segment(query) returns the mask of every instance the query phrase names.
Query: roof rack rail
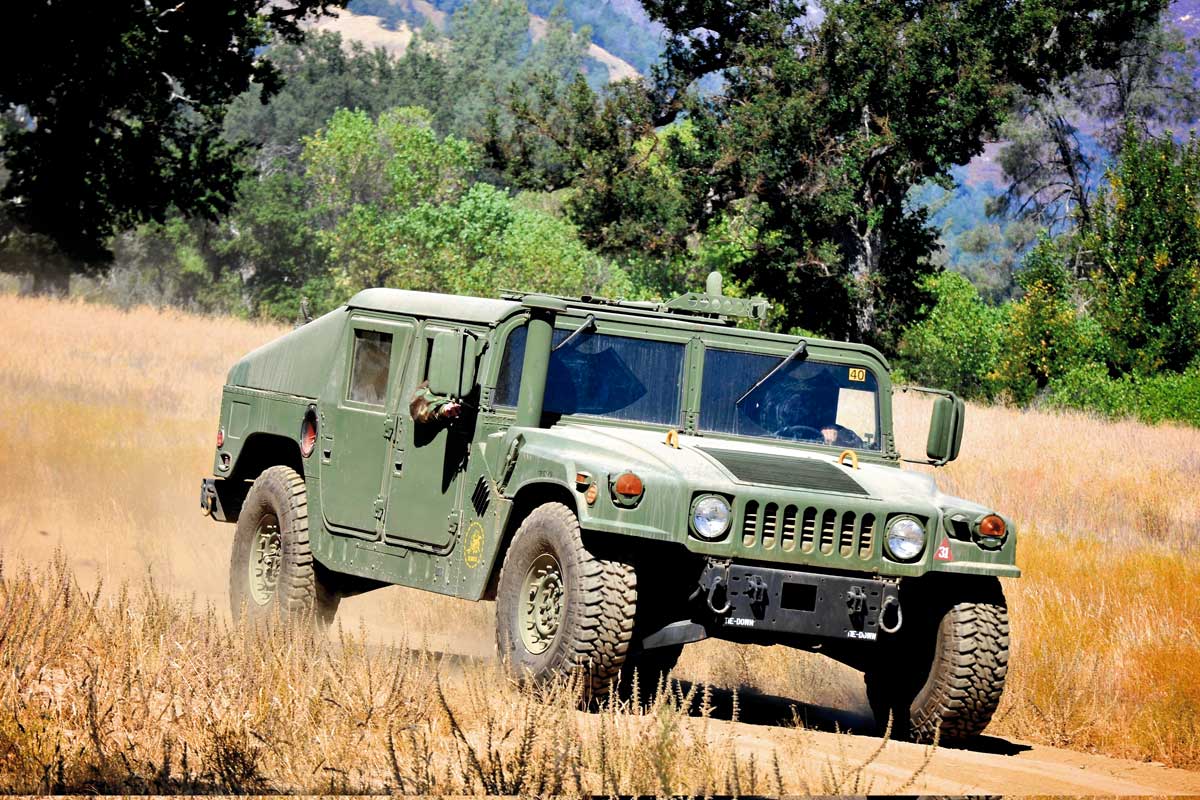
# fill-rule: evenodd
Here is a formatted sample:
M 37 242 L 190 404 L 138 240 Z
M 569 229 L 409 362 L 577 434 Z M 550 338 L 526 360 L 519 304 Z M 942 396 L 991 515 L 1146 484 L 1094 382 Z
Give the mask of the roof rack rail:
M 718 319 L 724 321 L 735 318 L 766 320 L 771 305 L 764 297 L 740 298 L 727 296 L 722 293 L 722 279 L 720 273 L 714 271 L 708 276 L 705 292 L 689 292 L 665 302 L 641 301 L 585 295 L 579 298 L 563 297 L 557 298 L 570 303 L 605 306 L 614 308 L 665 314 L 683 314 Z M 502 299 L 521 301 L 532 292 L 506 290 L 501 292 Z

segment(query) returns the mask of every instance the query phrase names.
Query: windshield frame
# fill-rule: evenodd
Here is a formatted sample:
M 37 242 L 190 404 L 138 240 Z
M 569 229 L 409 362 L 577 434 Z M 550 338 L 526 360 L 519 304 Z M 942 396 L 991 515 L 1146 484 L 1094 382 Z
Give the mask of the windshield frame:
M 784 358 L 795 349 L 801 338 L 807 342 L 807 359 L 864 368 L 873 373 L 879 393 L 877 409 L 881 450 L 854 450 L 864 462 L 897 462 L 892 419 L 892 384 L 889 365 L 881 353 L 866 345 L 718 325 L 685 317 L 643 316 L 593 306 L 557 314 L 554 329 L 572 332 L 583 325 L 588 315 L 595 315 L 597 333 L 678 343 L 686 346 L 681 391 L 682 398 L 678 429 L 680 433 L 717 441 L 733 441 L 765 446 L 815 451 L 835 456 L 846 448 L 801 441 L 702 431 L 698 427 L 705 352 L 711 348 Z M 497 405 L 492 402 L 500 370 L 500 362 L 510 334 L 527 323 L 527 315 L 515 315 L 495 326 L 487 352 L 488 363 L 481 371 L 484 411 L 504 421 L 516 415 L 512 405 Z M 554 423 L 664 430 L 669 426 L 578 414 L 558 418 Z

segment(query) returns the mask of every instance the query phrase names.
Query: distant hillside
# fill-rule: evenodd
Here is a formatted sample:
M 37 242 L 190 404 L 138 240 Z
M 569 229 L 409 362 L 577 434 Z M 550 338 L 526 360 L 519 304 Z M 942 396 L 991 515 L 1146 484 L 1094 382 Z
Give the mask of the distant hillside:
M 658 38 L 636 0 L 610 3 L 565 3 L 568 15 L 577 28 L 586 25 L 591 26 L 593 42 L 588 51 L 588 58 L 607 71 L 608 80 L 613 81 L 635 76 L 646 71 L 658 54 Z M 396 55 L 402 54 L 411 41 L 414 31 L 429 25 L 444 31 L 449 17 L 462 4 L 462 0 L 353 0 L 346 10 L 315 25 L 318 29 L 337 31 L 346 39 L 359 41 L 369 47 L 381 47 Z M 530 0 L 530 33 L 535 41 L 545 34 L 546 17 L 558 1 Z M 618 49 L 608 48 L 605 42 L 617 42 Z

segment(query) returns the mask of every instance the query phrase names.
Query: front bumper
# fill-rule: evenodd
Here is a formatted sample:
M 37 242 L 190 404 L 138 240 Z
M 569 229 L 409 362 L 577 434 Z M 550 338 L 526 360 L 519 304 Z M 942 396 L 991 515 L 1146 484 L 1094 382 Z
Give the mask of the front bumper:
M 852 577 L 710 561 L 701 576 L 700 585 L 714 619 L 710 631 L 711 635 L 740 637 L 751 631 L 870 641 L 875 640 L 880 630 L 894 630 L 900 625 L 899 588 L 897 583 L 866 577 Z

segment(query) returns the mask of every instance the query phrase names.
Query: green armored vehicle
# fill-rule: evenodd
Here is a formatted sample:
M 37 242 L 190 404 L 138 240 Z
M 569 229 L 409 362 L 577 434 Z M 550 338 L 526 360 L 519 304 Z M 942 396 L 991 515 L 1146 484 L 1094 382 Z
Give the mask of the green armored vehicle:
M 635 669 L 641 686 L 652 686 L 673 666 L 685 644 L 709 637 L 816 650 L 862 671 L 875 716 L 917 740 L 964 738 L 983 731 L 999 702 L 1009 657 L 1007 610 L 998 577 L 1017 577 L 1011 521 L 987 507 L 943 494 L 926 474 L 901 470 L 892 424 L 892 389 L 887 361 L 871 347 L 738 328 L 737 318 L 763 319 L 767 303 L 724 296 L 716 273 L 705 289 L 662 304 L 516 293 L 494 300 L 374 288 L 248 355 L 233 367 L 223 390 L 213 477 L 202 481 L 201 505 L 217 520 L 237 523 L 229 582 L 235 615 L 287 612 L 332 619 L 340 598 L 394 583 L 473 600 L 495 600 L 499 652 L 521 676 L 539 681 L 583 667 L 593 696 L 628 686 Z M 963 432 L 964 404 L 948 392 L 934 392 L 925 463 L 944 464 L 957 456 Z

